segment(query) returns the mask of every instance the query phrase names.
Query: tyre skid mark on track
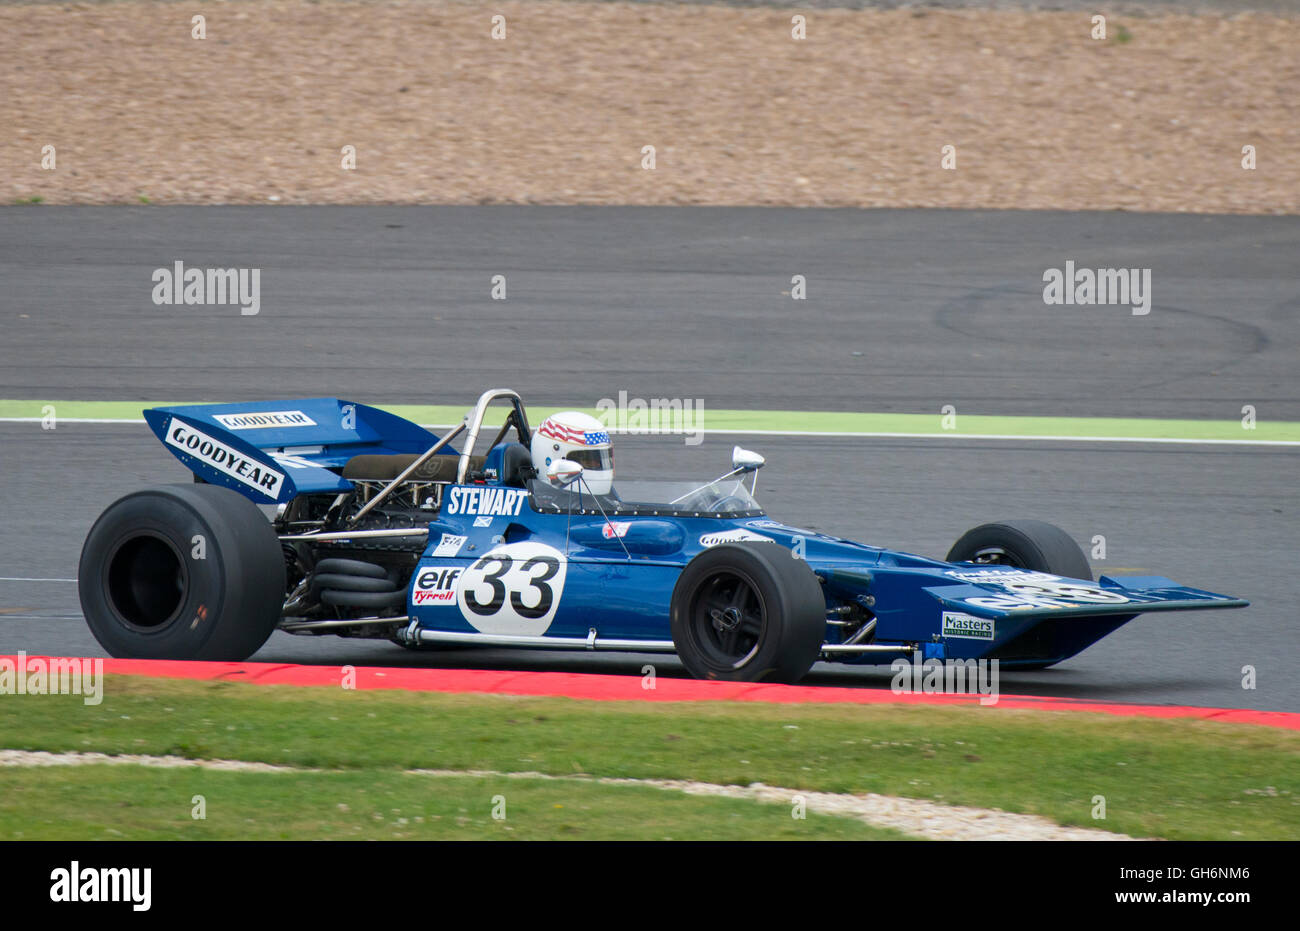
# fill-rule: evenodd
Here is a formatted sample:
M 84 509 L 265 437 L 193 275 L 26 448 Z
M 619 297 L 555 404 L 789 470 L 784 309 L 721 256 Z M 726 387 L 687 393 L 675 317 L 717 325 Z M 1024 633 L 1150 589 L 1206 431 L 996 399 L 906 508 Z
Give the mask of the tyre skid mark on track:
M 653 689 L 642 687 L 643 677 L 605 674 L 353 666 L 356 690 L 385 689 L 455 693 L 477 693 L 608 701 L 749 701 L 784 704 L 801 703 L 939 705 L 1051 711 L 1081 711 L 1133 717 L 1195 719 L 1300 730 L 1300 713 L 1291 712 L 1169 705 L 1152 705 L 1030 695 L 1000 695 L 995 705 L 981 706 L 981 695 L 897 694 L 885 690 L 658 678 Z M 246 681 L 258 684 L 315 687 L 341 687 L 344 667 L 279 664 L 158 660 L 104 659 L 104 674 L 199 680 Z M 16 662 L 17 656 L 0 656 Z

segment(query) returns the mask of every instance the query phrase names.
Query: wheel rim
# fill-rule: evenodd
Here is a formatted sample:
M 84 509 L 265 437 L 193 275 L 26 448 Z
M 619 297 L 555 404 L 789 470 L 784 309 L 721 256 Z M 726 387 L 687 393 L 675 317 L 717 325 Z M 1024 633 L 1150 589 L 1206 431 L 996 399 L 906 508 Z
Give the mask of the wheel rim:
M 1002 565 L 1022 569 L 1027 568 L 1022 561 L 1004 548 L 999 546 L 992 546 L 978 549 L 970 561 L 977 564 L 994 565 Z
M 184 560 L 172 541 L 157 533 L 143 532 L 133 534 L 119 541 L 106 561 L 103 578 L 106 601 L 119 622 L 131 630 L 151 634 L 160 632 L 176 621 L 185 601 L 184 594 L 188 585 L 188 571 Z
M 746 665 L 758 651 L 766 621 L 766 606 L 759 588 L 750 577 L 739 571 L 725 571 L 713 574 L 699 584 L 691 603 L 690 629 L 697 648 L 710 665 L 723 669 L 737 670 Z

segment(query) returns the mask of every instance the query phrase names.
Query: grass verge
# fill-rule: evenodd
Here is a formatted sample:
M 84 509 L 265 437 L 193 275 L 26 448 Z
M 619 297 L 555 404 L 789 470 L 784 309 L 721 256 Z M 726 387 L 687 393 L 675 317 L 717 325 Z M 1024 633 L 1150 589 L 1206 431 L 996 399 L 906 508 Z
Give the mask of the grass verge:
M 1277 729 L 1184 720 L 1147 720 L 1078 713 L 936 707 L 599 702 L 482 695 L 351 691 L 109 676 L 102 705 L 85 706 L 79 696 L 7 696 L 0 699 L 0 748 L 150 754 L 260 761 L 294 766 L 355 771 L 362 784 L 412 778 L 397 771 L 416 768 L 682 779 L 741 785 L 758 782 L 795 789 L 905 796 L 1044 816 L 1060 824 L 1106 829 L 1137 836 L 1183 839 L 1300 839 L 1300 734 Z M 54 779 L 68 775 L 63 770 L 29 769 L 2 775 L 0 821 L 6 831 L 31 822 Z M 167 778 L 206 782 L 227 774 L 131 775 L 117 769 L 103 774 L 106 785 L 135 785 L 146 800 L 151 781 Z M 595 804 L 605 793 L 566 783 L 544 790 Z M 81 803 L 66 816 L 82 826 L 101 814 L 95 803 Z M 666 794 L 648 796 L 641 820 L 653 822 Z M 250 777 L 249 786 L 268 786 L 297 774 Z M 1106 797 L 1106 820 L 1091 818 L 1097 795 Z M 599 828 L 584 836 L 620 836 Z M 302 778 L 327 782 L 331 774 Z
M 0 839 L 85 840 L 123 839 L 146 840 L 714 840 L 862 840 L 899 838 L 903 835 L 846 818 L 808 813 L 806 819 L 793 819 L 789 807 L 739 800 L 694 797 L 647 787 L 468 776 L 433 776 L 369 770 L 322 773 L 248 773 L 110 765 L 0 770 Z

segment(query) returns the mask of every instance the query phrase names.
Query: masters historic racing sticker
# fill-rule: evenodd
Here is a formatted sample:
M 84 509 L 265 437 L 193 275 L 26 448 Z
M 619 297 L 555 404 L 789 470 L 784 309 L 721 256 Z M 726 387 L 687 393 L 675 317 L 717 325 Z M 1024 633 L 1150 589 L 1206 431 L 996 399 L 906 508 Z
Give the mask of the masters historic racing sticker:
M 949 637 L 988 640 L 994 640 L 994 621 L 956 612 L 943 612 L 942 621 L 942 636 Z

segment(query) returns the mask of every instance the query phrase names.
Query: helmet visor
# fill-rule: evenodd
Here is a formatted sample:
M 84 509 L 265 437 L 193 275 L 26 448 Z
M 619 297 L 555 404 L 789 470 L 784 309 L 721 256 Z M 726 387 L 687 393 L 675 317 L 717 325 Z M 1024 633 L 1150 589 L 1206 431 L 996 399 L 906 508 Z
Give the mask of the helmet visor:
M 584 449 L 574 450 L 564 457 L 579 464 L 585 469 L 596 471 L 609 471 L 613 469 L 613 453 L 611 448 L 606 447 L 595 449 Z

